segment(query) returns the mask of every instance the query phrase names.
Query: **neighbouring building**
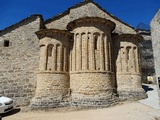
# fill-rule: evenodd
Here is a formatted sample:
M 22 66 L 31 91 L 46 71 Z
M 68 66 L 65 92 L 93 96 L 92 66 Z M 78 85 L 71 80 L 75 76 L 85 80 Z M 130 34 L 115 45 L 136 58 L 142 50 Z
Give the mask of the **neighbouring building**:
M 155 68 L 156 78 L 158 91 L 159 97 L 160 100 L 160 52 L 159 54 L 160 46 L 160 9 L 156 14 L 152 20 L 150 24 L 151 28 L 152 43 L 153 47 L 154 58 Z
M 91 0 L 85 0 L 68 9 L 68 10 L 54 17 L 44 21 L 41 15 L 33 15 L 8 28 L 7 28 L 0 32 L 0 67 L 1 65 L 0 74 L 0 95 L 8 96 L 13 98 L 17 105 L 29 105 L 33 108 L 49 108 L 69 106 L 86 107 L 105 107 L 115 103 L 120 99 L 127 99 L 132 100 L 146 98 L 146 94 L 142 88 L 141 81 L 141 72 L 139 50 L 139 44 L 143 38 L 136 32 L 134 28 L 128 25 L 110 14 L 96 3 Z
M 141 64 L 140 62 L 141 68 L 142 82 L 145 83 L 149 83 L 156 84 L 155 75 L 154 61 L 153 52 L 152 41 L 150 27 L 147 27 L 150 25 L 146 25 L 141 23 L 136 27 L 136 30 L 143 38 L 140 44 L 139 43 L 140 58 Z M 152 77 L 153 78 L 150 82 L 148 79 L 148 77 Z

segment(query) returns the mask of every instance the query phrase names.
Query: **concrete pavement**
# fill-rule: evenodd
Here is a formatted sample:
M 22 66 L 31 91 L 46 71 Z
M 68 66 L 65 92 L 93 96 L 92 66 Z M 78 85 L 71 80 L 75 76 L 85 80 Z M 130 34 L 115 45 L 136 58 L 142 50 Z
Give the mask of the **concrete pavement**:
M 148 98 L 147 99 L 139 100 L 139 102 L 146 105 L 156 109 L 160 110 L 160 101 L 158 95 L 157 86 L 156 85 L 148 84 L 143 84 L 143 88 L 147 91 Z

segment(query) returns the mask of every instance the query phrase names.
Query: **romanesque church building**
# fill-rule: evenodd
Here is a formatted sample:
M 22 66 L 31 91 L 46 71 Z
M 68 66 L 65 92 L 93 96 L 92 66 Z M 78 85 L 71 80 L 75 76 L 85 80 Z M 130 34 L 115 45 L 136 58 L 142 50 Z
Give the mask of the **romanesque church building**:
M 81 2 L 70 8 L 64 12 L 44 21 L 42 15 L 33 15 L 1 31 L 0 32 L 0 95 L 7 96 L 13 98 L 16 105 L 29 105 L 33 108 L 50 108 L 70 106 L 83 107 L 105 107 L 116 103 L 121 100 L 135 100 L 145 98 L 146 96 L 141 84 L 141 72 L 139 50 L 138 46 L 142 39 L 141 35 L 138 35 L 134 28 L 123 22 L 109 13 L 92 0 L 86 0 Z

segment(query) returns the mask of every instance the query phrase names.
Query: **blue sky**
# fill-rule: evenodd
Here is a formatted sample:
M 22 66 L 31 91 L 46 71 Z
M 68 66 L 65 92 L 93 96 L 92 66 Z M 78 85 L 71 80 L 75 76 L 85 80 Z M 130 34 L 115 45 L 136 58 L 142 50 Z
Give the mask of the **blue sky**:
M 65 11 L 66 10 L 70 7 L 78 3 L 84 1 L 82 0 L 66 0 L 68 1 L 60 0 L 12 0 L 0 0 L 0 30 L 2 30 L 7 27 L 18 22 L 27 17 L 28 17 L 33 14 L 42 14 L 44 19 L 45 20 Z M 154 16 L 160 7 L 160 0 L 95 0 L 93 1 L 97 3 L 110 13 L 130 25 L 134 27 L 135 27 L 141 22 L 145 24 L 149 24 L 151 20 Z

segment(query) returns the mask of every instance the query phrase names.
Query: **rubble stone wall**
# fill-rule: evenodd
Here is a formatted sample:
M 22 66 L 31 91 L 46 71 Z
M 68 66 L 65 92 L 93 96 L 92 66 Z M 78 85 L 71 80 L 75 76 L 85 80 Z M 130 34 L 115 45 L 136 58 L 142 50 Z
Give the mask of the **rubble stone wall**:
M 30 103 L 30 99 L 34 96 L 36 87 L 36 73 L 38 69 L 39 57 L 39 40 L 35 34 L 35 32 L 39 30 L 40 26 L 40 18 L 35 16 L 29 20 L 25 21 L 23 25 L 16 27 L 16 28 L 6 32 L 6 33 L 1 32 L 0 41 L 0 95 L 7 96 L 13 98 L 15 104 L 18 105 L 27 105 Z M 4 42 L 9 41 L 9 46 Z

